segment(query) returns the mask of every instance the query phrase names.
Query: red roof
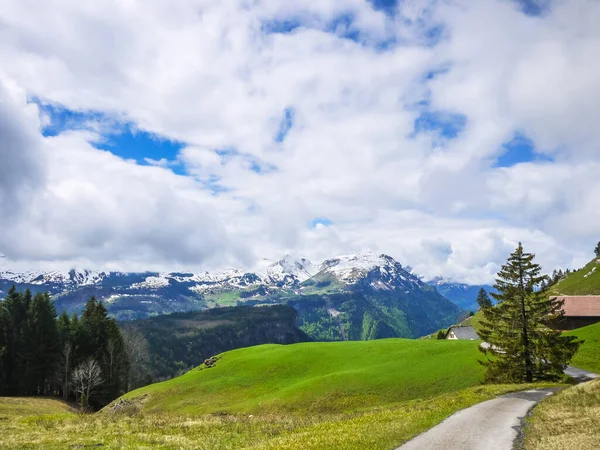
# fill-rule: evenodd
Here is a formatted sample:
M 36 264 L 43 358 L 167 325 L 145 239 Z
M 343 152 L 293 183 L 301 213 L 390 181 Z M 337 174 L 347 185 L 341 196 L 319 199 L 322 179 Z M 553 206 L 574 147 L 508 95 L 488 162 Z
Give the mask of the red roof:
M 587 296 L 557 296 L 557 299 L 564 300 L 563 309 L 566 317 L 600 317 L 600 295 L 591 295 Z

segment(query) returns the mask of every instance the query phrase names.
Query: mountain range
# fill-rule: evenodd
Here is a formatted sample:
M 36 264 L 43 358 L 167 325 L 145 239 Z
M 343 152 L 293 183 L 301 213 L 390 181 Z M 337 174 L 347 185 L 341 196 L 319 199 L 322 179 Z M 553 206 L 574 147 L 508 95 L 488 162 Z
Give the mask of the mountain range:
M 417 337 L 454 323 L 466 308 L 463 303 L 459 307 L 439 292 L 435 285 L 425 283 L 408 267 L 404 267 L 390 256 L 371 253 L 361 253 L 329 259 L 320 264 L 287 256 L 277 261 L 266 262 L 261 270 L 250 272 L 235 269 L 213 272 L 191 273 L 176 272 L 170 273 L 149 272 L 141 273 L 103 272 L 87 270 L 72 270 L 68 272 L 18 272 L 0 269 L 0 296 L 14 284 L 19 289 L 27 288 L 34 292 L 50 292 L 58 311 L 80 312 L 88 299 L 93 295 L 104 302 L 110 314 L 120 320 L 136 319 L 174 312 L 199 310 L 225 306 L 285 304 L 297 309 L 300 328 L 314 339 L 329 340 L 352 339 L 369 339 L 385 337 Z
M 483 288 L 487 293 L 496 292 L 493 286 L 489 285 L 471 285 L 463 283 L 458 283 L 451 280 L 440 277 L 437 277 L 427 282 L 430 285 L 435 287 L 439 293 L 443 295 L 462 309 L 466 311 L 471 311 L 475 312 L 479 307 L 476 300 L 478 293 Z

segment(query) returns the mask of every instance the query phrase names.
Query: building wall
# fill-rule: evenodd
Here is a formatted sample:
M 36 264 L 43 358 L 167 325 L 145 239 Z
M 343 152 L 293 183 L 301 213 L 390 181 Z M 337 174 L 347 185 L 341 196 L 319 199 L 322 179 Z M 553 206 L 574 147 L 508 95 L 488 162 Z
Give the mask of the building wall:
M 571 330 L 594 324 L 600 322 L 600 316 L 596 317 L 588 317 L 565 317 L 561 320 L 555 323 L 553 326 L 554 329 L 563 330 Z

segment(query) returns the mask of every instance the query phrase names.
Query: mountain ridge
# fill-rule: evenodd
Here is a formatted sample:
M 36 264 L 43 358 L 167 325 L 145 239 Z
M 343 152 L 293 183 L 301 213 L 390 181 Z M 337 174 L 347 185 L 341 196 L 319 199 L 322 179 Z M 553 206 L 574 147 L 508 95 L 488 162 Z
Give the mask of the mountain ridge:
M 0 290 L 5 292 L 15 283 L 19 289 L 29 288 L 34 292 L 49 291 L 59 311 L 80 312 L 91 295 L 104 302 L 110 314 L 120 320 L 140 319 L 168 313 L 201 310 L 219 307 L 250 305 L 286 304 L 297 309 L 300 327 L 315 340 L 373 339 L 383 337 L 417 337 L 453 323 L 463 311 L 389 255 L 365 252 L 328 259 L 317 265 L 304 258 L 294 258 L 288 255 L 276 261 L 268 262 L 259 270 L 251 272 L 235 269 L 212 272 L 147 272 L 143 273 L 103 272 L 88 270 L 72 270 L 68 272 L 28 272 L 0 271 Z

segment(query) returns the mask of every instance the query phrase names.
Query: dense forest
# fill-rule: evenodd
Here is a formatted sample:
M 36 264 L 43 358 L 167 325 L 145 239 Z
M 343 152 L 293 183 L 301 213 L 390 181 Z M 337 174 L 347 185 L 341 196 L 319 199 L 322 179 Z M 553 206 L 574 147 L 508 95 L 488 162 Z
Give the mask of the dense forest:
M 245 306 L 213 309 L 199 312 L 174 313 L 141 320 L 119 323 L 124 335 L 131 337 L 137 348 L 132 357 L 132 365 L 139 361 L 137 373 L 157 381 L 176 376 L 202 363 L 205 359 L 223 352 L 239 348 L 269 343 L 286 344 L 309 341 L 309 337 L 296 326 L 296 311 L 288 306 L 274 305 L 257 307 Z
M 101 407 L 126 391 L 130 384 L 130 367 L 126 342 L 114 319 L 108 317 L 104 305 L 93 297 L 89 299 L 80 317 L 63 313 L 58 317 L 54 304 L 48 294 L 37 293 L 34 297 L 29 290 L 18 292 L 14 287 L 9 290 L 5 299 L 0 304 L 0 395 L 13 396 L 33 396 L 52 395 L 78 401 L 84 407 Z

